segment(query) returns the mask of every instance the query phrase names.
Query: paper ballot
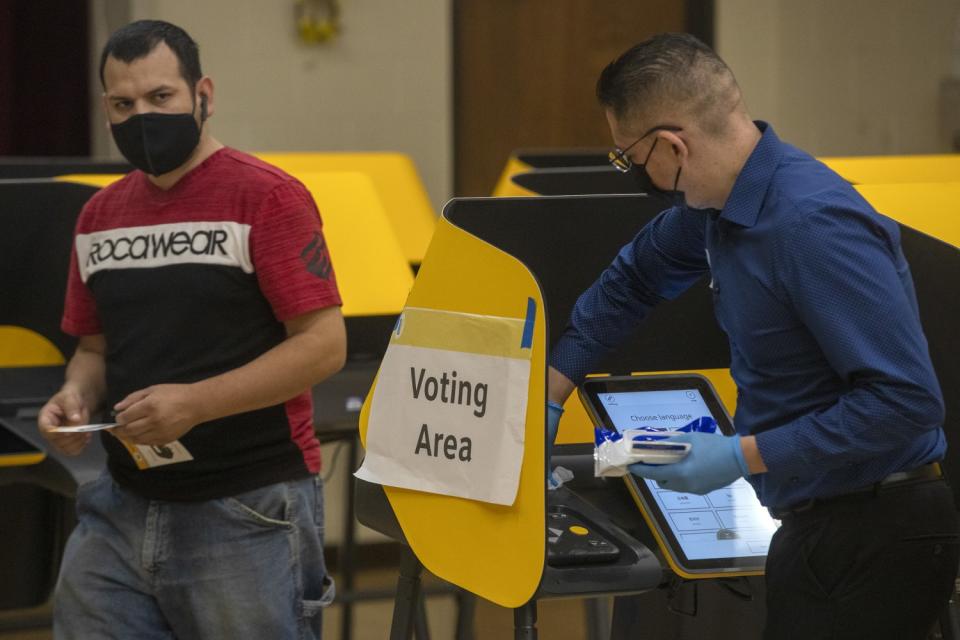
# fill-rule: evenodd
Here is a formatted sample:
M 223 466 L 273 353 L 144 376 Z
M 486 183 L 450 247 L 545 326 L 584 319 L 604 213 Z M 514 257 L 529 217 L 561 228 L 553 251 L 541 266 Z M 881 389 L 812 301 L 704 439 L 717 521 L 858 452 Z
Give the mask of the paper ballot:
M 90 424 L 70 426 L 61 426 L 52 428 L 50 431 L 61 433 L 75 433 L 92 432 L 112 428 L 118 426 L 117 423 L 98 423 L 94 424 Z

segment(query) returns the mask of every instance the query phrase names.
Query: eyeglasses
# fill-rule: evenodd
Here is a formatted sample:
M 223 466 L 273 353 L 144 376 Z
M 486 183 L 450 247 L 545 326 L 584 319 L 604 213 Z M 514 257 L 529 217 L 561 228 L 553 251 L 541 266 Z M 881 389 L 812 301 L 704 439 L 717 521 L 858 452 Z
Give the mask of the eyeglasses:
M 623 150 L 616 148 L 608 153 L 608 159 L 611 165 L 620 172 L 625 173 L 630 171 L 634 164 L 626 155 L 627 152 L 642 140 L 657 131 L 662 130 L 677 132 L 682 131 L 682 127 L 667 125 L 661 125 L 653 127 Z M 656 140 L 647 155 L 648 160 L 656 144 Z M 646 165 L 646 161 L 642 164 Z

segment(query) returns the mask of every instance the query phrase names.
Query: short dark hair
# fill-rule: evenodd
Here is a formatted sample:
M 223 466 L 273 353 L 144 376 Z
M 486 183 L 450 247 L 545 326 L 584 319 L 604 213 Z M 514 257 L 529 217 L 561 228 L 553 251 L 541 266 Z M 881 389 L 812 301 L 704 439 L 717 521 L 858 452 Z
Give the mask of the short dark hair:
M 151 53 L 160 42 L 164 42 L 175 54 L 179 62 L 180 73 L 191 89 L 202 77 L 199 57 L 198 44 L 181 28 L 165 21 L 153 20 L 139 20 L 126 25 L 113 33 L 102 50 L 99 69 L 101 84 L 105 89 L 104 70 L 108 57 L 113 57 L 128 64 Z
M 684 33 L 667 33 L 654 36 L 634 46 L 610 63 L 602 72 L 597 82 L 596 93 L 600 104 L 611 111 L 619 119 L 632 116 L 635 112 L 665 107 L 689 110 L 698 115 L 704 115 L 733 87 L 739 99 L 739 91 L 731 70 L 711 48 L 692 35 Z

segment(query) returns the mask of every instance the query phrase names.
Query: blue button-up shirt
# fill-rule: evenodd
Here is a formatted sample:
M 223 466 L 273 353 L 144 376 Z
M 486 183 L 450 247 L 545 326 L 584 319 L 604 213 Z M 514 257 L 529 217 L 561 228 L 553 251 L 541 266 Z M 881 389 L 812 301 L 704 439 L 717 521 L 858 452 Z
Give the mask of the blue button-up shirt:
M 550 364 L 576 383 L 584 379 L 605 352 L 625 341 L 654 304 L 681 294 L 709 270 L 717 321 L 730 340 L 731 374 L 739 390 L 735 426 L 740 435 L 754 435 L 768 472 L 748 477 L 764 505 L 785 508 L 811 498 L 837 495 L 875 483 L 890 473 L 942 459 L 946 448 L 943 403 L 920 322 L 912 279 L 901 248 L 898 224 L 876 212 L 848 183 L 813 157 L 779 140 L 771 126 L 758 121 L 762 136 L 738 177 L 722 212 L 676 207 L 663 212 L 641 231 L 576 303 L 569 326 L 553 351 Z

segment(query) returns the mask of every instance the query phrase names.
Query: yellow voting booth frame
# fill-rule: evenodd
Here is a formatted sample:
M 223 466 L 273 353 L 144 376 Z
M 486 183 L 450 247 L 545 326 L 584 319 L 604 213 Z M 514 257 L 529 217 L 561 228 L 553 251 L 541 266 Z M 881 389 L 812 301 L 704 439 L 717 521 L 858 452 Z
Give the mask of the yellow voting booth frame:
M 0 367 L 26 367 L 63 365 L 65 361 L 63 356 L 54 344 L 44 337 L 36 332 L 22 327 L 6 325 L 0 325 Z
M 923 154 L 916 155 L 862 156 L 843 156 L 818 158 L 825 164 L 854 185 L 917 185 L 935 183 L 955 183 L 960 181 L 960 154 Z M 520 159 L 519 152 L 514 151 L 508 158 L 492 193 L 496 197 L 526 197 L 540 195 L 517 183 L 514 179 L 518 174 L 539 171 L 539 169 Z M 575 165 L 566 165 L 571 169 Z
M 926 155 L 854 156 L 820 158 L 820 160 L 847 180 L 856 185 L 930 183 L 943 183 L 960 181 L 960 154 L 932 154 Z
M 900 184 L 869 184 L 855 185 L 855 189 L 879 212 L 905 225 L 932 237 L 960 248 L 960 166 L 954 176 L 955 182 L 923 182 Z
M 498 197 L 517 197 L 535 195 L 527 190 L 515 184 L 512 179 L 514 175 L 533 170 L 532 166 L 519 160 L 513 153 L 508 158 L 508 159 L 491 195 Z
M 514 611 L 515 637 L 533 637 L 538 599 L 584 597 L 588 610 L 598 597 L 645 591 L 657 587 L 663 580 L 663 569 L 651 550 L 612 521 L 607 514 L 566 486 L 546 491 L 545 386 L 548 311 L 540 277 L 551 270 L 547 265 L 527 262 L 523 232 L 509 224 L 510 208 L 500 198 L 455 199 L 447 204 L 408 301 L 407 308 L 506 318 L 524 318 L 530 302 L 537 308 L 532 330 L 530 364 L 520 473 L 515 501 L 507 506 L 379 484 L 357 477 L 357 513 L 359 521 L 403 543 L 391 638 L 409 638 L 419 597 L 419 574 L 423 568 L 463 590 Z M 599 533 L 620 550 L 616 559 L 581 562 L 582 556 L 563 557 L 554 545 L 567 530 L 581 536 Z M 371 451 L 371 420 L 379 380 L 369 393 L 360 418 L 362 442 Z M 579 451 L 568 451 L 571 465 L 581 466 L 593 459 Z M 521 245 L 508 248 L 501 242 L 505 234 Z M 390 427 L 377 417 L 376 432 Z M 488 216 L 490 206 L 498 210 L 497 216 Z
M 394 152 L 258 152 L 253 155 L 303 180 L 302 176 L 320 173 L 360 173 L 370 180 L 381 208 L 386 214 L 388 224 L 398 241 L 402 253 L 410 264 L 419 264 L 422 260 L 433 232 L 436 216 L 415 166 L 409 156 Z M 57 179 L 103 188 L 123 176 L 115 174 L 72 174 L 57 177 Z M 314 191 L 314 196 L 320 205 L 318 193 Z
M 408 261 L 412 264 L 418 264 L 422 261 L 431 237 L 437 218 L 412 159 L 402 153 L 391 152 L 256 152 L 256 156 L 268 163 L 273 164 L 297 177 L 304 172 L 352 171 L 362 173 L 370 178 L 386 212 L 391 226 Z
M 36 332 L 20 327 L 5 325 L 0 325 L 0 367 L 33 367 L 62 365 L 64 360 L 58 349 L 48 340 Z M 0 455 L 0 466 L 23 466 L 37 464 L 43 461 L 46 456 L 45 452 L 39 450 L 34 452 L 8 455 Z
M 545 454 L 544 429 L 546 340 L 542 293 L 533 275 L 520 261 L 441 218 L 406 305 L 411 307 L 506 317 L 524 317 L 528 298 L 536 305 L 528 395 L 522 467 L 515 504 L 503 506 L 447 496 L 389 487 L 383 487 L 409 546 L 423 566 L 439 577 L 502 606 L 517 609 L 533 598 L 542 577 L 545 554 Z M 371 399 L 376 391 L 375 382 L 360 415 L 361 440 L 365 446 Z

